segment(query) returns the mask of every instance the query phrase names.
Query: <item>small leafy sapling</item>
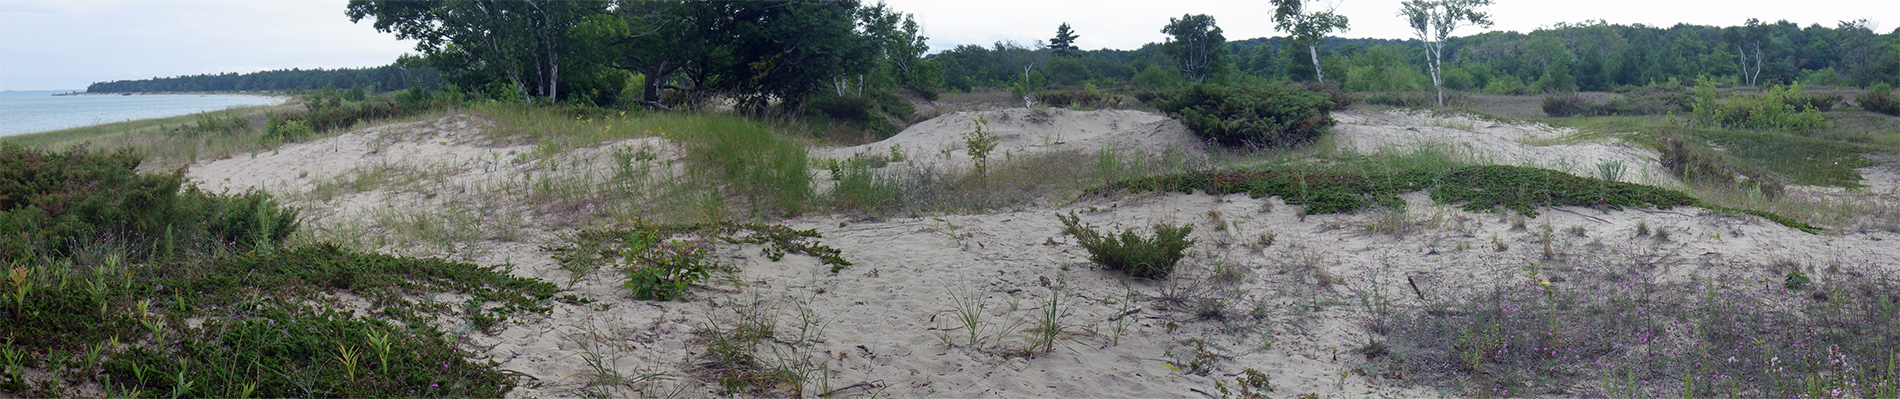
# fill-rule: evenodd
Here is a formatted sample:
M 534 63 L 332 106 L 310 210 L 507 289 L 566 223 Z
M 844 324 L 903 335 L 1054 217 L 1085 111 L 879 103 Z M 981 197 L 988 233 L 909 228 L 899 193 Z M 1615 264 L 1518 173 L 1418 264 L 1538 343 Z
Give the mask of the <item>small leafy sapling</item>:
M 1000 138 L 994 134 L 985 130 L 987 119 L 981 115 L 974 122 L 974 128 L 971 132 L 967 132 L 963 136 L 966 146 L 966 151 L 975 161 L 975 175 L 980 178 L 986 176 L 987 170 L 987 157 L 995 149 Z

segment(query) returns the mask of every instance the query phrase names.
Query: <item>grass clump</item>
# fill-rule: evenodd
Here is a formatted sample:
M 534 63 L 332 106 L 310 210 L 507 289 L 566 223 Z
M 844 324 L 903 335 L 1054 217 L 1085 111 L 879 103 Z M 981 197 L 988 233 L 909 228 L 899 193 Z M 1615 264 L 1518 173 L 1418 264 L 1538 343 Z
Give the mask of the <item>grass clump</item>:
M 1112 187 L 1142 190 L 1188 191 L 1198 189 L 1214 194 L 1245 193 L 1255 197 L 1280 196 L 1288 204 L 1305 205 L 1304 214 L 1344 213 L 1377 207 L 1401 209 L 1405 203 L 1396 196 L 1405 192 L 1429 190 L 1433 199 L 1443 203 L 1464 203 L 1464 209 L 1476 212 L 1504 209 L 1534 217 L 1537 207 L 1558 206 L 1601 206 L 1616 209 L 1627 206 L 1669 207 L 1696 204 L 1694 199 L 1682 193 L 1648 186 L 1578 177 L 1551 170 L 1514 166 L 1489 165 L 1434 169 L 1408 169 L 1385 173 L 1328 172 L 1288 169 L 1199 172 L 1138 179 L 1116 183 Z
M 1128 273 L 1131 277 L 1147 279 L 1165 279 L 1170 275 L 1187 248 L 1194 244 L 1195 240 L 1186 238 L 1193 231 L 1190 225 L 1176 226 L 1161 224 L 1154 226 L 1155 235 L 1151 238 L 1144 237 L 1132 229 L 1124 231 L 1120 235 L 1099 233 L 1092 226 L 1081 223 L 1078 216 L 1072 213 L 1068 215 L 1056 215 L 1065 226 L 1064 233 L 1076 237 L 1079 244 L 1091 254 L 1091 261 L 1110 269 Z
M 1283 84 L 1271 84 L 1255 86 L 1229 86 L 1209 84 L 1197 84 L 1172 95 L 1152 102 L 1158 109 L 1175 118 L 1204 138 L 1229 147 L 1269 147 L 1293 145 L 1313 140 L 1337 122 L 1327 114 L 1335 106 L 1326 94 L 1313 92 Z

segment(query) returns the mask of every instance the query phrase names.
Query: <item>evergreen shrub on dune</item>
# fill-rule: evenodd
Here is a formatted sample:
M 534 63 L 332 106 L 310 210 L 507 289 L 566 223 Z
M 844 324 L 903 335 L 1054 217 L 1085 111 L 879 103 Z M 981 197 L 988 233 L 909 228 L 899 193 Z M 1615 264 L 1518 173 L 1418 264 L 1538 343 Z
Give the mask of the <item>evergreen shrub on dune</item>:
M 1157 98 L 1152 103 L 1160 110 L 1175 118 L 1204 138 L 1228 147 L 1270 147 L 1292 145 L 1313 140 L 1337 122 L 1328 115 L 1335 105 L 1328 95 L 1281 84 L 1250 86 L 1231 86 L 1211 84 L 1197 84 L 1169 96 Z
M 145 256 L 214 251 L 205 242 L 240 249 L 277 246 L 299 228 L 296 211 L 284 208 L 266 193 L 257 192 L 235 195 L 216 195 L 183 185 L 182 170 L 167 174 L 137 173 L 144 156 L 128 148 L 108 153 L 91 151 L 81 146 L 60 153 L 8 144 L 0 149 L 0 258 L 16 258 L 37 255 L 66 256 L 75 248 L 97 245 L 114 245 Z

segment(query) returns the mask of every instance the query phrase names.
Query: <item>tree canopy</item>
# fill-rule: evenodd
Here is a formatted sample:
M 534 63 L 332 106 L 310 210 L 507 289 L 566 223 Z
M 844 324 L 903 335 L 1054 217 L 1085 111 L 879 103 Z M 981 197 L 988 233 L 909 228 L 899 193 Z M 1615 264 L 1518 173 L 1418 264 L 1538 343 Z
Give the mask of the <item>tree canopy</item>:
M 1213 17 L 1203 14 L 1192 14 L 1178 19 L 1174 18 L 1160 31 L 1171 36 L 1163 45 L 1163 51 L 1175 58 L 1183 75 L 1188 79 L 1195 82 L 1203 82 L 1222 72 L 1227 63 L 1226 57 L 1225 40 L 1222 29 L 1217 26 Z

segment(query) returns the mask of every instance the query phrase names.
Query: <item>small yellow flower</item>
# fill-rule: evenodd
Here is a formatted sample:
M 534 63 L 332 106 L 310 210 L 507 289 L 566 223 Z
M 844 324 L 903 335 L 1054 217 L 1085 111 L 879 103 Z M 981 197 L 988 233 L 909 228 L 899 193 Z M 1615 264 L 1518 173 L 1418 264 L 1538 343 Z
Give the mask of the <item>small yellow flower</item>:
M 1543 281 L 1542 280 L 1541 285 L 1545 286 L 1549 286 L 1551 282 L 1547 281 Z

